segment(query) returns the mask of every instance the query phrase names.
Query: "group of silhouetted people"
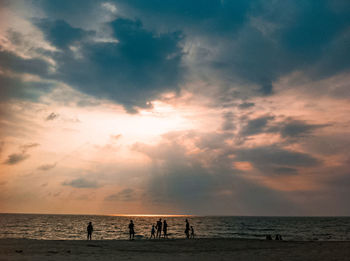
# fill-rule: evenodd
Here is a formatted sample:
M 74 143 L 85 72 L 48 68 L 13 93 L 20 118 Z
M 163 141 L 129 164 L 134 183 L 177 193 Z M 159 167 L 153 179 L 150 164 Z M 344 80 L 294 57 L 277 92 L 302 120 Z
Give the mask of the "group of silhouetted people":
M 275 239 L 276 240 L 283 240 L 281 235 L 280 234 L 276 234 Z M 272 240 L 272 236 L 270 235 L 266 235 L 266 240 Z
M 186 225 L 185 232 L 187 239 L 192 238 L 194 238 L 194 229 L 192 225 L 191 227 L 187 219 L 186 220 Z
M 163 236 L 164 238 L 168 238 L 168 232 L 167 234 L 168 229 L 168 225 L 165 219 L 162 224 L 162 219 L 160 218 L 156 223 L 156 225 L 152 225 L 151 232 L 151 234 L 150 239 L 155 238 L 153 239 L 160 238 L 163 230 Z
M 156 238 L 160 239 L 162 235 L 162 231 L 163 233 L 163 238 L 167 239 L 168 237 L 168 225 L 165 219 L 162 223 L 162 219 L 160 218 L 156 223 L 156 225 L 153 224 L 151 230 L 151 234 L 150 239 L 156 239 Z M 187 219 L 185 220 L 186 224 L 185 232 L 187 240 L 188 239 L 193 238 L 195 237 L 193 225 L 191 227 Z M 135 233 L 133 220 L 130 220 L 130 222 L 128 226 L 129 230 L 129 239 L 134 241 Z M 87 240 L 91 240 L 92 239 L 92 235 L 93 229 L 92 222 L 89 222 L 89 223 L 87 227 Z

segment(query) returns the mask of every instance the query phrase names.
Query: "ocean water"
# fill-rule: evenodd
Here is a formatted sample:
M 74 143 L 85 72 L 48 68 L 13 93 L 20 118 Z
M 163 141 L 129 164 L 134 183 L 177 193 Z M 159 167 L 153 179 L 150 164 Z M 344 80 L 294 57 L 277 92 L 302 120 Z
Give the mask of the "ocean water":
M 87 215 L 53 215 L 31 214 L 0 214 L 0 238 L 20 238 L 54 240 L 86 240 L 86 229 L 88 222 L 92 221 L 94 228 L 93 239 L 128 239 L 128 225 L 131 218 L 135 224 L 136 239 L 148 239 L 150 235 L 151 227 L 160 218 L 167 220 L 168 228 L 169 238 L 184 238 L 185 223 L 185 219 L 188 218 L 190 225 L 194 227 L 196 238 L 231 238 L 264 239 L 267 233 L 273 236 L 280 233 L 285 240 L 325 240 L 329 241 L 337 240 L 341 241 L 350 240 L 350 217 L 251 217 L 225 216 L 221 217 L 217 216 L 178 216 L 174 217 L 154 216 L 109 216 Z

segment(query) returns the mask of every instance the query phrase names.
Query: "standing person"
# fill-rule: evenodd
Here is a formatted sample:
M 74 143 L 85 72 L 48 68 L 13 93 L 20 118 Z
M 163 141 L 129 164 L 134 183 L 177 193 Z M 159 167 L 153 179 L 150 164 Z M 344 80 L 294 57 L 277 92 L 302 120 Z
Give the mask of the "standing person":
M 190 236 L 189 233 L 190 229 L 190 225 L 187 219 L 186 218 L 186 222 L 185 220 L 186 224 L 185 233 L 187 238 L 188 240 Z
M 87 227 L 87 240 L 92 240 L 92 235 L 93 229 L 92 222 L 89 222 L 88 226 Z
M 159 238 L 161 237 L 162 227 L 162 222 L 161 217 L 158 222 L 157 220 L 156 230 L 157 228 L 157 233 L 156 237 Z
M 133 220 L 130 220 L 129 227 L 129 238 L 130 240 L 134 240 L 134 236 L 135 234 L 134 229 L 134 225 Z
M 152 239 L 153 236 L 154 240 L 156 238 L 155 235 L 155 226 L 153 223 L 151 231 L 151 235 L 150 239 Z
M 166 220 L 164 220 L 163 225 L 163 230 L 164 238 L 168 238 L 167 229 L 168 226 Z
M 194 233 L 194 229 L 192 225 L 191 227 L 191 234 L 190 238 L 194 239 L 195 235 Z

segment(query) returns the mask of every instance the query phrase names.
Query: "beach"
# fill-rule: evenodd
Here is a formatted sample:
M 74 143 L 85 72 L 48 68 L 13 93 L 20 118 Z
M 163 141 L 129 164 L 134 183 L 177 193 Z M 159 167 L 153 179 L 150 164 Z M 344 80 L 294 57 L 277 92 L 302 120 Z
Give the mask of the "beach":
M 0 239 L 0 260 L 203 260 L 270 260 L 350 260 L 350 241 L 276 241 L 254 240 L 232 239 L 199 239 L 187 240 L 183 239 L 169 240 L 136 240 L 132 241 L 124 240 L 94 240 L 90 241 L 82 240 L 41 240 L 19 239 Z

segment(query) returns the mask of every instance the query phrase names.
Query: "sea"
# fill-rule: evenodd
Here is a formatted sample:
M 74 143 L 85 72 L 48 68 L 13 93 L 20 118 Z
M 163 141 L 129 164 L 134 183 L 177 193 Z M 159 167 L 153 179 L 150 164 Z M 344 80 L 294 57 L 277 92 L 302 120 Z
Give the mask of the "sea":
M 167 220 L 168 226 L 169 239 L 178 239 L 185 238 L 185 220 L 187 219 L 194 228 L 196 238 L 220 238 L 265 239 L 266 235 L 270 235 L 274 238 L 276 234 L 280 234 L 284 240 L 301 241 L 346 241 L 350 240 L 350 217 L 286 217 L 230 216 L 140 216 L 96 215 L 64 215 L 42 214 L 0 214 L 0 238 L 14 238 L 48 240 L 86 240 L 86 228 L 89 222 L 92 222 L 94 228 L 93 239 L 100 240 L 123 240 L 128 239 L 128 225 L 131 219 L 135 225 L 135 235 L 136 239 L 149 239 L 152 225 L 160 218 Z

